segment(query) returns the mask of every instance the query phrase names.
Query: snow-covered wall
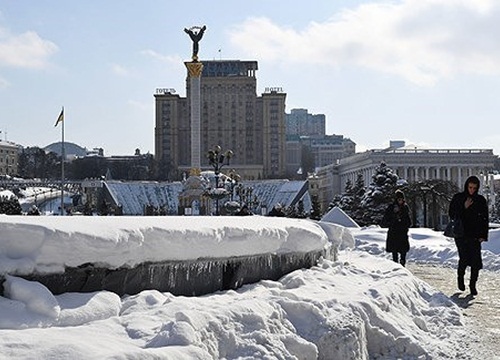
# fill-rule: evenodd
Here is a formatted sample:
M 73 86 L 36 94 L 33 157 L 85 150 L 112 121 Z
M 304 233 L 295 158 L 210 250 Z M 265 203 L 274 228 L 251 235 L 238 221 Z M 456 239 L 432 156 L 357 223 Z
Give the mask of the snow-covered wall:
M 182 286 L 181 293 L 198 293 L 197 287 L 216 289 L 232 288 L 262 279 L 275 279 L 298 268 L 313 266 L 320 257 L 335 257 L 335 252 L 342 239 L 342 231 L 332 231 L 332 225 L 306 220 L 257 216 L 239 217 L 174 216 L 160 217 L 106 217 L 10 216 L 2 215 L 0 219 L 0 275 L 18 275 L 45 283 L 54 292 L 60 292 L 53 286 L 67 286 L 60 291 L 92 291 L 107 289 L 122 292 L 152 288 L 169 292 L 173 286 L 185 281 L 187 288 Z M 189 287 L 190 282 L 194 284 L 194 290 Z

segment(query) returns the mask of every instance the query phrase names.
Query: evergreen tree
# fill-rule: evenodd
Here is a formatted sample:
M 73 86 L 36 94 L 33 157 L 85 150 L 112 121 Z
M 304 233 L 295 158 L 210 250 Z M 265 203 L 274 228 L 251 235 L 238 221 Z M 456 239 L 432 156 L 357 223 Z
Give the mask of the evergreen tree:
M 358 222 L 363 220 L 364 210 L 361 205 L 363 197 L 366 191 L 363 175 L 360 172 L 357 177 L 356 181 L 353 185 L 351 180 L 349 179 L 346 181 L 345 192 L 339 195 L 335 195 L 332 201 L 329 205 L 328 210 L 330 210 L 336 206 L 341 209 L 354 220 Z
M 340 204 L 342 200 L 342 198 L 344 194 L 337 194 L 336 196 L 335 194 L 332 200 L 329 204 L 327 210 L 327 212 L 331 210 L 332 208 L 336 207 L 340 207 Z
M 493 205 L 490 222 L 500 223 L 500 193 L 496 193 L 495 199 L 495 203 Z
M 21 215 L 22 213 L 22 209 L 20 205 L 19 200 L 14 196 L 6 197 L 8 196 L 0 196 L 0 214 L 15 215 Z
M 394 193 L 397 186 L 398 176 L 393 171 L 393 170 L 384 163 L 381 163 L 381 165 L 375 168 L 375 172 L 372 177 L 372 181 L 367 188 L 365 193 L 362 198 L 361 203 L 362 217 L 353 219 L 361 225 L 364 226 L 372 224 L 379 224 L 387 207 L 393 200 Z
M 42 178 L 46 179 L 55 178 L 60 178 L 61 167 L 60 162 L 61 161 L 57 154 L 52 152 L 48 152 L 38 147 L 27 147 L 19 154 L 18 165 L 18 170 L 19 176 L 26 178 Z
M 344 193 L 342 194 L 340 202 L 338 206 L 341 209 L 345 212 L 349 214 L 351 212 L 353 205 L 353 186 L 352 182 L 349 178 L 346 182 L 345 189 Z
M 329 204 L 327 211 L 328 211 L 335 207 L 338 207 L 344 211 L 347 212 L 350 210 L 352 201 L 352 183 L 350 179 L 347 179 L 345 187 L 345 191 L 341 194 L 339 194 L 335 195 L 331 202 Z
M 364 182 L 364 178 L 362 173 L 358 173 L 356 181 L 352 189 L 352 203 L 351 208 L 349 213 L 347 213 L 353 220 L 357 221 L 357 219 L 362 219 L 364 210 L 361 205 L 364 194 L 365 196 L 366 188 Z

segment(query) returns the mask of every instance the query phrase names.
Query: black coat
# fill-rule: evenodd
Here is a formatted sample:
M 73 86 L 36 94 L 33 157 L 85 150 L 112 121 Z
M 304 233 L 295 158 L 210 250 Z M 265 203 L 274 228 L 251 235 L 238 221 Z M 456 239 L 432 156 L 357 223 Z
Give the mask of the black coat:
M 405 253 L 409 251 L 410 246 L 408 236 L 408 231 L 411 225 L 410 211 L 408 206 L 405 202 L 401 206 L 396 202 L 390 205 L 389 205 L 385 212 L 381 225 L 388 228 L 386 243 L 386 252 L 396 252 Z
M 482 238 L 486 240 L 488 239 L 488 231 L 489 225 L 488 212 L 488 208 L 486 200 L 483 196 L 476 193 L 472 196 L 473 204 L 466 210 L 464 204 L 468 196 L 467 190 L 454 195 L 450 203 L 449 210 L 449 216 L 451 220 L 459 217 L 462 222 L 464 229 L 464 237 L 476 239 Z
M 482 239 L 487 240 L 489 227 L 488 208 L 486 200 L 483 196 L 478 194 L 477 192 L 470 196 L 467 189 L 468 181 L 467 181 L 463 191 L 454 195 L 450 203 L 449 210 L 450 219 L 460 218 L 463 225 L 464 233 L 464 237 L 455 238 L 455 242 L 457 246 L 459 257 L 459 267 L 463 267 L 470 266 L 475 269 L 483 269 L 481 250 L 481 244 L 478 239 Z M 465 202 L 468 197 L 472 198 L 472 203 L 466 210 Z

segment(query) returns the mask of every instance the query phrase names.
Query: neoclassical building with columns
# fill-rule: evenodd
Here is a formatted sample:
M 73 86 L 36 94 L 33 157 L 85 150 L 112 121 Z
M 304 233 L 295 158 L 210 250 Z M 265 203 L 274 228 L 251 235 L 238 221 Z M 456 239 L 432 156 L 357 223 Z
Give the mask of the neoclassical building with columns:
M 461 189 L 467 177 L 471 175 L 476 175 L 484 180 L 488 180 L 485 175 L 493 171 L 498 156 L 493 154 L 493 150 L 489 149 L 428 149 L 404 147 L 370 150 L 341 159 L 337 163 L 320 168 L 309 178 L 313 192 L 317 194 L 323 211 L 327 208 L 334 196 L 343 192 L 348 178 L 354 183 L 359 173 L 363 175 L 365 186 L 369 185 L 376 168 L 383 162 L 397 173 L 400 179 L 404 179 L 410 182 L 434 179 L 439 179 L 452 181 Z

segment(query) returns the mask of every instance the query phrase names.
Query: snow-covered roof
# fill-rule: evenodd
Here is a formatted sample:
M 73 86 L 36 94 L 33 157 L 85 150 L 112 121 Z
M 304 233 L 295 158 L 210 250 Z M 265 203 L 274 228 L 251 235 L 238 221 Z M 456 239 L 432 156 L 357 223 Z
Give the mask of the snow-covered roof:
M 116 204 L 121 205 L 123 214 L 130 215 L 143 215 L 145 206 L 150 205 L 157 207 L 164 207 L 169 215 L 177 214 L 178 210 L 178 197 L 183 189 L 183 184 L 179 182 L 132 182 L 106 181 L 105 184 Z
M 338 207 L 334 207 L 324 215 L 321 219 L 321 221 L 326 222 L 328 222 L 344 226 L 350 228 L 359 228 L 360 226 L 348 215 L 341 209 Z
M 167 214 L 172 215 L 177 214 L 179 203 L 178 199 L 179 195 L 183 190 L 184 185 L 180 182 L 134 182 L 106 181 L 105 183 L 110 195 L 117 205 L 121 205 L 123 214 L 128 215 L 143 215 L 145 205 L 151 205 L 157 207 L 162 206 L 166 208 Z M 285 207 L 292 206 L 296 206 L 299 200 L 303 200 L 305 212 L 311 210 L 311 200 L 308 191 L 308 185 L 307 181 L 290 181 L 286 179 L 278 179 L 275 180 L 241 181 L 242 186 L 253 188 L 252 196 L 256 196 L 260 203 L 270 209 L 278 203 Z

